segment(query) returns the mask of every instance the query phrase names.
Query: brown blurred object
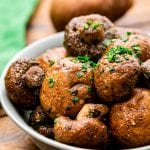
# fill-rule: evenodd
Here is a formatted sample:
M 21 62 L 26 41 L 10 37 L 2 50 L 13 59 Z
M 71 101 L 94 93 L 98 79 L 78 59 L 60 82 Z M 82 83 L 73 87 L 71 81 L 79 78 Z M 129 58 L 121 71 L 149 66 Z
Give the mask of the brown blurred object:
M 31 19 L 31 20 L 29 23 L 27 30 L 27 44 L 31 43 L 37 40 L 56 32 L 56 29 L 55 29 L 51 19 L 50 16 L 50 9 L 52 1 L 53 0 L 41 0 L 39 5 L 35 13 Z M 116 25 L 121 26 L 129 27 L 133 27 L 141 29 L 145 29 L 150 30 L 150 16 L 149 18 L 150 10 L 150 0 L 134 0 L 134 4 L 133 6 L 123 17 L 116 21 Z
M 27 27 L 27 35 L 26 33 L 27 39 L 27 44 L 29 44 L 38 39 L 40 39 L 51 34 L 56 32 L 51 20 L 51 17 L 50 19 L 49 14 L 51 6 L 51 0 L 40 0 L 40 2 L 38 6 L 29 23 Z
M 54 24 L 57 30 L 60 31 L 64 30 L 66 24 L 74 17 L 82 15 L 95 14 L 100 14 L 106 16 L 111 20 L 114 21 L 121 17 L 132 5 L 133 4 L 133 0 L 93 0 L 80 0 L 82 1 L 74 0 L 68 0 L 66 3 L 66 0 L 52 0 L 51 17 Z
M 39 150 L 33 143 L 30 139 L 28 135 L 16 125 L 9 118 L 4 115 L 6 115 L 2 109 L 0 109 L 0 123 L 1 121 L 0 128 L 0 150 L 13 150 L 11 149 L 18 150 Z M 56 32 L 55 28 L 54 28 L 51 19 L 50 21 L 49 11 L 50 13 L 51 0 L 40 0 L 40 3 L 38 7 L 30 21 L 29 25 L 27 29 L 27 36 L 26 41 L 27 39 L 27 44 L 31 43 L 42 38 L 50 35 L 51 34 Z M 116 24 L 120 26 L 131 27 L 135 27 L 141 29 L 145 29 L 150 30 L 150 16 L 149 18 L 150 12 L 150 0 L 135 0 L 135 4 L 134 5 L 126 14 L 126 15 L 117 21 Z

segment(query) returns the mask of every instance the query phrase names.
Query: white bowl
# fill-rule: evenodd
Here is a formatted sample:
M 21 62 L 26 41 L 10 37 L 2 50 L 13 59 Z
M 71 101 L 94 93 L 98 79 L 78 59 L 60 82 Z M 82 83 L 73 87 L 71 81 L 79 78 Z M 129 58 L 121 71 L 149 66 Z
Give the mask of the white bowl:
M 12 62 L 13 62 L 19 59 L 20 58 L 35 58 L 46 51 L 47 49 L 55 47 L 62 46 L 63 45 L 64 33 L 62 32 L 55 34 L 45 38 L 30 45 L 25 48 L 21 51 L 13 58 L 11 60 L 7 65 L 3 71 L 1 78 L 0 94 L 0 98 L 2 106 L 9 117 L 21 128 L 31 136 L 34 140 L 36 145 L 43 150 L 64 149 L 62 150 L 88 150 L 86 149 L 77 147 L 64 144 L 51 139 L 49 139 L 43 136 L 30 127 L 25 121 L 25 120 L 18 112 L 14 106 L 8 98 L 5 86 L 4 79 L 8 69 Z M 134 150 L 150 150 L 150 145 L 148 146 L 141 147 L 137 148 L 134 148 Z

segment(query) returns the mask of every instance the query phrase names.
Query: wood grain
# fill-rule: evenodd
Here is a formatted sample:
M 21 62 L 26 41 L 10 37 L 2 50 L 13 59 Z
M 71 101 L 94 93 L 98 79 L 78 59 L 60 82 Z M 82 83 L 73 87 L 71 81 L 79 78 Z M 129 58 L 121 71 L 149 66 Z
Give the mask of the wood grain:
M 8 117 L 2 117 L 0 120 L 1 124 L 0 122 L 0 150 L 14 150 L 12 149 L 17 150 L 39 150 L 34 144 L 32 141 L 32 139 L 23 131 L 19 128 L 17 127 L 16 126 Z
M 29 136 L 22 130 L 15 125 L 6 115 L 2 109 L 0 109 L 0 150 L 38 150 L 38 149 L 33 143 Z M 39 5 L 35 13 L 31 19 L 27 28 L 27 44 L 31 43 L 37 40 L 56 32 L 50 18 L 50 14 L 51 0 L 41 0 Z M 150 30 L 150 16 L 149 18 L 150 12 L 150 0 L 135 0 L 135 4 L 133 8 L 129 10 L 127 14 L 122 18 L 115 23 L 119 26 L 133 27 Z

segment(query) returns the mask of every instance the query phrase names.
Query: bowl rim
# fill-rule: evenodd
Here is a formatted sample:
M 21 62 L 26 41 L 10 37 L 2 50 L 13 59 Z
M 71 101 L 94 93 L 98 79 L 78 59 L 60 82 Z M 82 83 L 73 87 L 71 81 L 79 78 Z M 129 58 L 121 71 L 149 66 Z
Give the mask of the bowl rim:
M 5 92 L 6 92 L 5 87 L 5 83 L 4 79 L 8 69 L 12 62 L 16 61 L 22 54 L 29 51 L 29 49 L 33 49 L 36 45 L 37 46 L 43 45 L 43 43 L 50 41 L 54 38 L 59 38 L 63 36 L 64 36 L 64 32 L 59 32 L 44 38 L 33 43 L 24 48 L 13 57 L 7 64 L 3 70 L 1 75 L 0 82 L 0 101 L 2 106 L 6 113 L 13 122 L 27 133 L 32 137 L 37 140 L 55 148 L 57 148 L 67 150 L 90 150 L 92 149 L 87 149 L 73 146 L 61 143 L 49 138 L 47 138 L 42 135 L 36 131 L 31 127 L 20 117 L 22 120 L 22 122 L 16 118 L 12 111 L 8 108 L 12 107 L 16 112 L 16 110 L 13 105 L 12 105 L 8 107 L 7 105 L 8 105 L 7 101 L 9 101 L 11 103 L 9 99 L 2 93 Z M 148 145 L 146 146 L 140 147 L 128 149 L 129 150 L 148 150 L 150 149 L 150 145 Z

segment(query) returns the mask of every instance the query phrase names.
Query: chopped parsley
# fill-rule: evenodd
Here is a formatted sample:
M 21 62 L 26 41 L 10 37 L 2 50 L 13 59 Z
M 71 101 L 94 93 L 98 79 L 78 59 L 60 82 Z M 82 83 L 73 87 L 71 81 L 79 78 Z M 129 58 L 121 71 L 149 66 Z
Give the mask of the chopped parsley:
M 74 63 L 78 63 L 80 61 L 76 58 L 74 58 L 70 60 Z
M 76 76 L 79 78 L 83 77 L 84 73 L 82 72 L 78 72 L 77 71 Z
M 131 32 L 127 32 L 123 34 L 120 36 L 120 37 L 123 42 L 127 42 L 129 38 L 129 36 L 133 33 Z
M 106 48 L 112 44 L 112 40 L 110 39 L 105 39 L 102 43 L 105 48 Z
M 135 44 L 130 47 L 133 49 L 133 50 L 135 54 L 135 57 L 140 57 L 141 55 L 141 50 L 139 46 L 139 44 Z
M 82 70 L 80 71 L 86 72 L 89 66 L 88 64 L 82 64 Z
M 75 105 L 79 100 L 79 98 L 77 97 L 73 97 L 72 100 Z
M 123 54 L 123 56 L 125 60 L 129 60 L 129 58 L 127 54 Z
M 56 124 L 58 122 L 58 118 L 55 118 L 54 120 L 54 124 Z
M 90 61 L 90 63 L 91 67 L 95 68 L 99 66 L 99 63 L 95 63 L 92 61 Z
M 89 20 L 86 22 L 88 25 L 92 25 L 93 21 L 94 20 Z
M 112 73 L 115 72 L 115 68 L 111 66 L 110 66 L 106 68 L 108 69 L 107 70 Z
M 89 80 L 92 81 L 95 79 L 92 77 L 91 76 Z
M 84 30 L 88 30 L 89 29 L 89 25 L 86 23 L 85 22 L 83 26 Z
M 56 61 L 52 60 L 47 61 L 49 62 L 49 66 L 51 66 L 55 64 L 55 62 Z
M 87 91 L 90 93 L 92 93 L 93 89 L 91 87 L 87 87 Z
M 103 25 L 98 22 L 94 22 L 96 23 L 91 24 L 92 29 L 96 29 L 101 26 Z
M 120 59 L 117 55 L 127 54 L 132 55 L 133 54 L 131 49 L 127 48 L 123 46 L 116 46 L 118 47 L 114 47 L 110 48 L 106 55 L 106 59 L 108 59 L 108 61 L 112 63 L 113 62 L 117 62 L 118 63 L 122 61 Z
M 150 78 L 150 72 L 146 72 L 145 74 L 144 72 L 144 76 L 147 78 Z
M 85 30 L 87 30 L 91 27 L 93 30 L 98 28 L 98 27 L 102 26 L 102 24 L 98 22 L 94 22 L 93 20 L 88 20 L 87 22 L 83 24 L 84 31 Z
M 129 32 L 125 33 L 129 36 L 132 35 L 132 32 L 127 31 Z
M 49 78 L 48 79 L 49 87 L 52 88 L 54 87 L 55 83 L 54 79 L 51 77 Z
M 72 61 L 77 62 L 85 63 L 82 65 L 82 70 L 85 70 L 83 71 L 87 70 L 87 68 L 91 66 L 92 67 L 94 68 L 98 66 L 100 64 L 95 63 L 89 59 L 91 58 L 87 56 L 78 56 Z

